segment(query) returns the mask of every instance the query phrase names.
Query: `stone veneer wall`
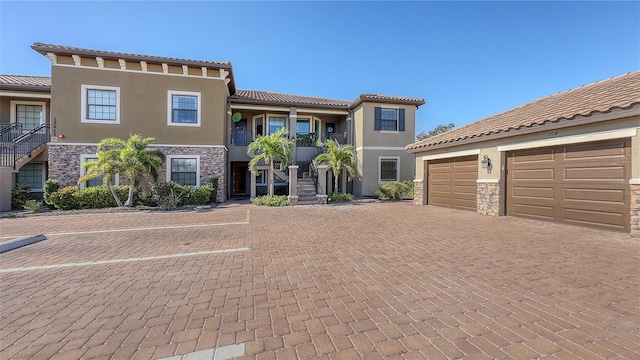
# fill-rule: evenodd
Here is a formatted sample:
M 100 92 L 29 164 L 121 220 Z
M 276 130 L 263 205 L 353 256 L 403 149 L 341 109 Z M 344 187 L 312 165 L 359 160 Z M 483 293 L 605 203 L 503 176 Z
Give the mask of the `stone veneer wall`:
M 226 197 L 227 175 L 226 163 L 227 161 L 227 153 L 225 147 L 198 147 L 176 146 L 157 146 L 165 155 L 200 155 L 200 181 L 201 185 L 207 184 L 210 178 L 218 176 L 219 182 L 217 201 L 223 201 Z M 61 186 L 75 186 L 80 175 L 80 158 L 82 154 L 96 154 L 97 145 L 74 145 L 50 144 L 48 147 L 49 155 L 48 178 L 58 180 Z M 167 164 L 159 171 L 158 181 L 165 181 Z M 122 179 L 121 183 L 126 182 Z
M 424 204 L 423 199 L 423 180 L 414 180 L 414 190 L 413 203 L 416 205 L 422 205 Z
M 630 229 L 632 235 L 640 237 L 640 184 L 630 184 L 630 191 L 631 194 L 630 199 Z
M 477 182 L 477 212 L 484 215 L 497 216 L 500 214 L 500 184 L 495 182 Z

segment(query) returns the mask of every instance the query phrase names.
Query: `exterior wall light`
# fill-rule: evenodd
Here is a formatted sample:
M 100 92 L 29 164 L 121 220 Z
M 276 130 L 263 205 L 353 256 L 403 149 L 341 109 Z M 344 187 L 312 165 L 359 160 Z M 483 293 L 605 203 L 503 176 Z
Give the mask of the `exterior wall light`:
M 489 155 L 485 155 L 484 154 L 483 159 L 481 162 L 481 168 L 486 169 L 492 168 L 491 167 L 491 159 L 487 156 Z

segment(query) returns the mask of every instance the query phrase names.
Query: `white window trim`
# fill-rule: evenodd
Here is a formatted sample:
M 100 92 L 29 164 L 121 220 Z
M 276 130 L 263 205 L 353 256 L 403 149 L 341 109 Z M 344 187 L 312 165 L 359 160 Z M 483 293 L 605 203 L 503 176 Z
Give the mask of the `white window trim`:
M 256 185 L 259 186 L 266 186 L 267 184 L 267 180 L 268 170 L 258 170 L 262 175 L 262 182 L 258 182 L 258 176 L 256 176 Z
M 109 124 L 120 124 L 120 87 L 105 86 L 97 85 L 91 85 L 81 84 L 81 123 Z M 87 106 L 87 90 L 106 90 L 115 91 L 116 95 L 116 120 L 102 120 L 88 119 Z
M 182 91 L 168 90 L 167 103 L 167 126 L 178 126 L 197 127 L 201 127 L 201 116 L 202 112 L 201 99 L 201 92 L 192 92 Z M 187 123 L 174 123 L 172 115 L 173 114 L 172 99 L 173 95 L 195 96 L 197 99 L 197 121 L 195 124 Z
M 388 183 L 392 181 L 399 181 L 400 175 L 400 157 L 398 156 L 379 156 L 378 159 L 378 182 L 379 184 L 383 184 Z M 386 181 L 381 180 L 381 161 L 383 160 L 396 160 L 396 179 L 391 181 L 385 180 Z
M 285 114 L 266 114 L 266 127 L 265 131 L 268 133 L 265 135 L 271 135 L 270 128 L 271 117 L 280 117 L 285 119 L 284 127 L 285 129 L 289 129 L 288 125 L 289 123 L 289 116 Z
M 41 164 L 42 168 L 42 180 L 43 188 L 46 181 L 46 163 L 44 162 L 30 162 L 24 165 L 33 164 Z M 30 192 L 44 192 L 44 189 L 42 188 L 30 188 Z M 16 179 L 17 177 L 18 172 L 19 174 L 19 169 L 17 174 L 16 172 L 16 178 L 13 179 Z
M 96 159 L 98 158 L 97 154 L 81 154 L 80 157 L 80 177 L 84 176 L 86 173 L 86 169 L 83 165 L 87 160 L 88 159 Z M 119 185 L 119 174 L 115 175 L 114 185 L 117 186 Z M 81 190 L 82 189 L 86 188 L 86 182 L 82 182 L 80 185 Z
M 303 121 L 308 121 L 309 123 L 309 132 L 310 134 L 313 133 L 313 124 L 314 120 L 312 116 L 297 116 L 296 119 L 296 135 L 297 133 L 297 126 L 298 122 Z
M 40 125 L 44 124 L 46 121 L 47 112 L 46 106 L 46 102 L 28 101 L 14 100 L 10 101 L 10 122 L 12 123 L 16 123 L 17 121 L 16 105 L 40 105 L 42 106 L 43 116 L 42 121 Z
M 171 181 L 171 159 L 196 159 L 196 183 L 195 188 L 200 188 L 200 155 L 166 155 L 166 180 L 167 182 Z
M 253 137 L 254 141 L 257 137 L 257 123 L 256 121 L 257 119 L 262 117 L 263 119 L 263 134 L 265 131 L 265 126 L 266 118 L 266 114 L 261 114 L 253 116 L 252 117 L 252 121 Z M 265 136 L 267 134 L 264 134 L 261 136 Z

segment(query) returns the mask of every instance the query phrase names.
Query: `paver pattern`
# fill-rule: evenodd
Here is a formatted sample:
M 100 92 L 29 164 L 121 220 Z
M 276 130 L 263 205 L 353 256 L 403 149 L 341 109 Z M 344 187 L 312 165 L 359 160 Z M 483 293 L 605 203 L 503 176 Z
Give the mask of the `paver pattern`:
M 514 218 L 495 218 L 457 210 L 393 202 L 344 205 L 273 208 L 246 206 L 214 209 L 204 212 L 137 213 L 51 216 L 0 220 L 0 234 L 3 238 L 38 233 L 47 234 L 47 240 L 0 255 L 0 270 L 37 266 L 156 256 L 247 247 L 246 251 L 158 259 L 0 273 L 0 359 L 157 359 L 244 343 L 245 359 L 607 359 L 640 358 L 640 239 L 625 234 Z

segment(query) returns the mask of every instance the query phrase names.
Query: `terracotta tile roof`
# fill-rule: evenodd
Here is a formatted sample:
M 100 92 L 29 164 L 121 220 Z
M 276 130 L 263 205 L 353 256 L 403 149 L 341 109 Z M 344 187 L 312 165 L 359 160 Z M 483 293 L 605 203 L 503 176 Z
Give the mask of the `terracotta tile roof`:
M 605 113 L 617 109 L 627 109 L 640 103 L 640 71 L 636 71 L 555 94 L 520 106 L 430 138 L 408 145 L 406 149 L 410 152 L 424 151 L 435 145 L 439 147 L 450 142 L 452 147 L 457 142 L 463 142 L 489 135 L 510 131 L 514 131 L 513 136 L 518 135 L 518 130 L 533 126 L 562 121 L 575 121 L 577 126 L 585 117 L 598 113 Z
M 180 66 L 185 65 L 199 67 L 206 67 L 214 69 L 224 69 L 229 71 L 231 80 L 230 85 L 232 94 L 235 90 L 235 82 L 231 63 L 227 61 L 213 61 L 195 60 L 147 55 L 106 51 L 59 45 L 35 42 L 32 46 L 33 49 L 41 54 L 46 56 L 47 53 L 53 53 L 57 55 L 75 55 L 93 57 L 100 57 L 104 59 L 116 60 L 120 59 L 130 61 L 145 61 L 149 63 L 176 65 Z
M 229 101 L 233 103 L 241 103 L 256 104 L 273 105 L 296 106 L 316 107 L 329 108 L 347 109 L 350 102 L 349 101 L 325 98 L 305 96 L 263 91 L 247 90 L 237 90 L 235 94 L 229 97 Z
M 419 106 L 425 104 L 425 100 L 421 98 L 416 98 L 393 96 L 388 95 L 372 94 L 362 94 L 350 104 L 350 108 L 353 108 L 363 102 L 389 103 L 400 104 L 412 105 Z
M 46 92 L 50 92 L 51 88 L 51 78 L 49 77 L 34 76 L 12 75 L 4 75 L 0 74 L 0 89 L 7 90 L 25 90 Z

